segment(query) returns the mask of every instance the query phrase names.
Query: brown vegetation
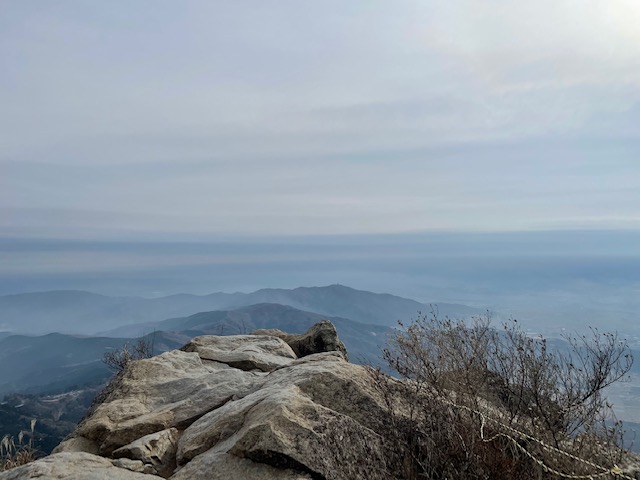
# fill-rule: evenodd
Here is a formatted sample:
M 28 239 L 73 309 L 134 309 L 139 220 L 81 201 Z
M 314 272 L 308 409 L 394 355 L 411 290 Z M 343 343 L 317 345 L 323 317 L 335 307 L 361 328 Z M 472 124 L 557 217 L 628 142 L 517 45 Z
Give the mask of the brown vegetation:
M 33 438 L 36 424 L 36 420 L 32 419 L 30 425 L 30 432 L 21 431 L 16 442 L 15 438 L 9 435 L 5 435 L 0 442 L 0 472 L 5 471 L 32 462 L 36 457 L 37 452 L 33 446 Z M 29 436 L 29 440 L 25 443 L 25 436 Z
M 505 323 L 501 329 L 492 329 L 489 317 L 476 318 L 469 322 L 438 318 L 436 314 L 422 316 L 406 327 L 402 325 L 383 353 L 387 363 L 403 377 L 403 381 L 394 380 L 378 372 L 373 372 L 375 383 L 384 396 L 391 419 L 386 429 L 395 468 L 403 473 L 398 478 L 458 479 L 569 478 L 605 478 L 623 474 L 618 467 L 627 453 L 621 446 L 621 424 L 616 420 L 604 394 L 605 387 L 624 378 L 631 367 L 632 359 L 627 343 L 616 335 L 592 330 L 590 336 L 567 337 L 564 349 L 552 347 L 546 339 L 528 337 L 515 320 Z
M 132 346 L 126 343 L 119 349 L 106 352 L 103 357 L 103 361 L 108 367 L 117 372 L 124 370 L 131 361 L 152 357 L 154 348 L 153 342 L 144 337 L 138 339 L 136 343 Z

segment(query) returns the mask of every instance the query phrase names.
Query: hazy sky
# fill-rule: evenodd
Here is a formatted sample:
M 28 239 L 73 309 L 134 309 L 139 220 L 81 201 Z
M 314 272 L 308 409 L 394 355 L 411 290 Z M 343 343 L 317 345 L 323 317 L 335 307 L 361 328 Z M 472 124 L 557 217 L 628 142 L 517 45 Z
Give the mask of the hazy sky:
M 0 0 L 0 236 L 9 237 L 111 238 L 169 236 L 204 238 L 213 235 L 361 234 L 443 230 L 496 231 L 563 229 L 640 229 L 640 3 L 636 0 L 514 0 L 378 1 L 371 0 L 187 1 L 142 0 L 114 2 Z

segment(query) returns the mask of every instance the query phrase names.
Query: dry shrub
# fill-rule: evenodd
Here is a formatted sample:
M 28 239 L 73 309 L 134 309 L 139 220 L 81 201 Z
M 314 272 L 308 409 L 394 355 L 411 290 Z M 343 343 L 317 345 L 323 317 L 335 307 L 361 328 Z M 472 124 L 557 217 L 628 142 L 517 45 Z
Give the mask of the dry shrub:
M 143 337 L 138 339 L 136 343 L 132 346 L 126 343 L 119 349 L 107 352 L 103 355 L 103 361 L 108 367 L 117 372 L 122 371 L 133 361 L 152 357 L 154 348 L 153 339 L 149 340 L 148 338 Z
M 385 361 L 405 379 L 399 382 L 377 371 L 372 371 L 374 382 L 385 399 L 389 419 L 383 433 L 388 439 L 390 456 L 397 478 L 416 479 L 518 479 L 557 478 L 565 474 L 577 476 L 617 472 L 616 467 L 627 453 L 621 446 L 622 423 L 616 421 L 604 394 L 605 387 L 625 378 L 633 362 L 627 343 L 615 334 L 601 333 L 594 329 L 589 336 L 566 337 L 565 349 L 550 345 L 546 339 L 527 336 L 514 319 L 504 324 L 501 329 L 493 329 L 488 315 L 468 322 L 440 318 L 433 312 L 399 329 L 384 351 Z

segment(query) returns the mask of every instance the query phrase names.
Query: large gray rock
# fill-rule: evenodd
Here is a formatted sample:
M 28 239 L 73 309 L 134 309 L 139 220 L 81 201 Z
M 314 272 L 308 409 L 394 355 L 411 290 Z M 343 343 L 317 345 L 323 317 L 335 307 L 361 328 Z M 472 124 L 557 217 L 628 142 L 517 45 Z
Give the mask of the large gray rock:
M 141 462 L 145 467 L 143 471 L 153 473 L 167 478 L 173 471 L 176 465 L 175 458 L 179 433 L 176 428 L 171 428 L 144 436 L 127 445 L 116 450 L 112 454 L 113 458 L 119 459 L 122 458 Z
M 298 357 L 302 357 L 316 353 L 335 351 L 341 352 L 348 361 L 347 351 L 343 342 L 339 339 L 334 325 L 329 320 L 325 320 L 313 325 L 305 334 L 289 334 L 277 329 L 264 329 L 253 332 L 254 335 L 265 335 L 278 337 L 284 340 L 292 349 Z
M 291 347 L 281 339 L 276 337 L 245 335 L 223 337 L 213 336 L 201 336 L 193 339 L 180 350 L 188 352 L 197 352 L 200 358 L 219 362 L 243 370 L 258 370 L 266 372 L 288 364 L 297 357 Z
M 90 415 L 81 422 L 70 438 L 64 441 L 55 451 L 93 451 L 97 448 L 100 454 L 107 455 L 143 436 L 173 427 L 182 429 L 204 414 L 235 398 L 240 398 L 260 386 L 264 380 L 264 373 L 248 372 L 212 362 L 203 361 L 197 354 L 175 350 L 155 357 L 134 362 L 115 379 L 101 403 L 94 408 Z
M 225 453 L 279 468 L 286 468 L 310 475 L 314 478 L 339 479 L 367 478 L 374 479 L 387 479 L 388 475 L 384 473 L 385 453 L 381 438 L 374 432 L 350 417 L 324 407 L 312 401 L 294 385 L 284 389 L 276 388 L 258 392 L 234 404 L 234 408 L 222 408 L 209 418 L 202 419 L 184 432 L 184 442 L 179 442 L 178 463 L 187 463 L 202 454 L 207 455 Z M 380 472 L 372 471 L 372 466 L 380 467 Z
M 178 444 L 177 460 L 179 465 L 186 464 L 201 455 L 214 455 L 225 453 L 277 467 L 284 467 L 309 474 L 314 478 L 338 479 L 375 478 L 386 479 L 385 467 L 386 455 L 382 439 L 375 431 L 379 417 L 384 414 L 383 401 L 370 383 L 370 377 L 365 368 L 347 363 L 339 352 L 313 355 L 294 362 L 291 366 L 272 372 L 261 389 L 237 401 L 231 402 L 204 416 L 186 429 Z
M 109 459 L 83 452 L 65 452 L 48 456 L 35 462 L 0 473 L 0 480 L 23 480 L 27 479 L 66 480 L 151 480 L 156 479 L 161 480 L 162 477 L 134 472 L 128 469 L 116 467 Z

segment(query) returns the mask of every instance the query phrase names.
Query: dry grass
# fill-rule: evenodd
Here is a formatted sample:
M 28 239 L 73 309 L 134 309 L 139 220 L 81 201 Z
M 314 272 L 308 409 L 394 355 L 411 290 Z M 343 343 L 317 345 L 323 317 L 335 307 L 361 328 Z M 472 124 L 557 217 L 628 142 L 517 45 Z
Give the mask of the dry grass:
M 596 333 L 593 339 L 582 337 L 570 343 L 573 354 L 558 354 L 548 348 L 544 339 L 531 339 L 514 323 L 499 331 L 490 328 L 488 319 L 477 319 L 469 324 L 461 321 L 441 320 L 434 316 L 421 318 L 399 331 L 385 351 L 386 360 L 405 380 L 392 380 L 378 371 L 372 371 L 374 381 L 387 404 L 388 422 L 380 432 L 387 440 L 394 470 L 404 479 L 482 479 L 603 478 L 627 478 L 617 469 L 628 457 L 620 442 L 621 424 L 611 423 L 610 408 L 602 392 L 605 387 L 625 377 L 632 363 L 627 345 L 615 335 Z
M 32 418 L 30 426 L 30 431 L 21 431 L 17 439 L 10 435 L 4 435 L 0 443 L 0 472 L 5 471 L 23 465 L 27 464 L 33 461 L 37 458 L 37 451 L 33 446 L 33 439 L 35 431 L 36 420 Z M 27 435 L 29 440 L 25 442 Z

